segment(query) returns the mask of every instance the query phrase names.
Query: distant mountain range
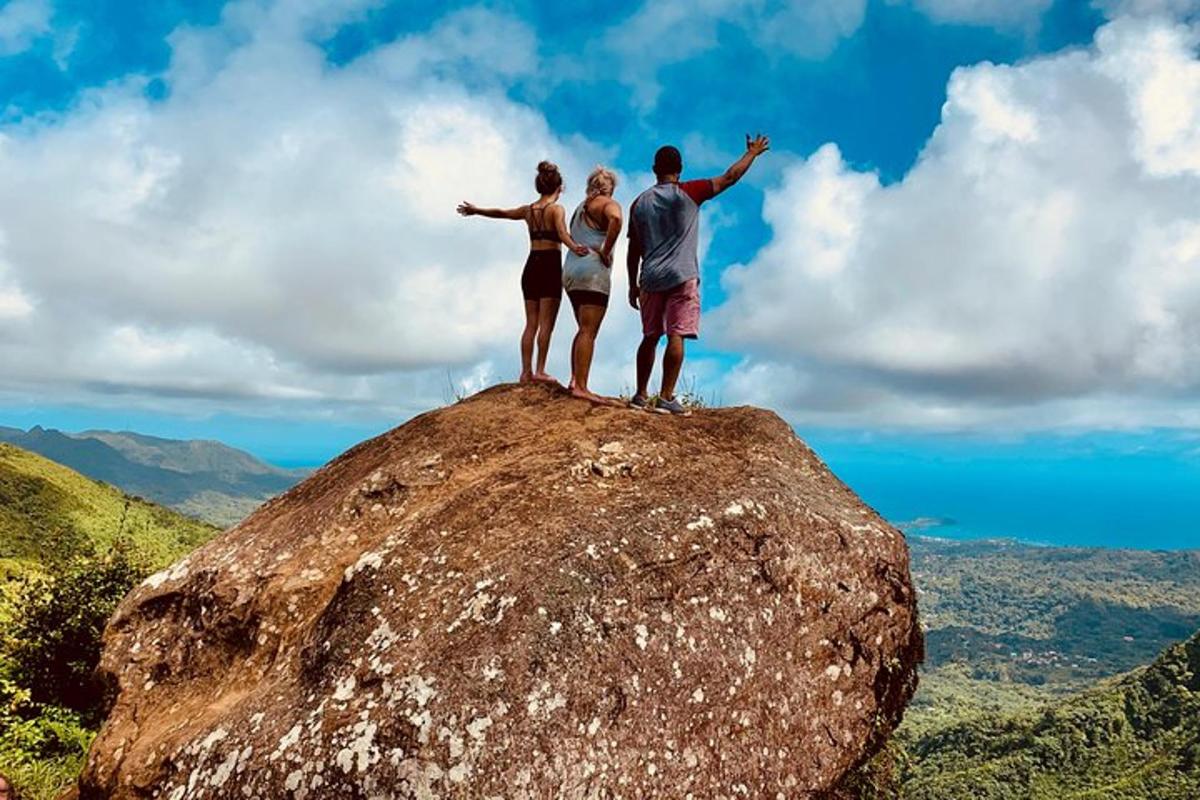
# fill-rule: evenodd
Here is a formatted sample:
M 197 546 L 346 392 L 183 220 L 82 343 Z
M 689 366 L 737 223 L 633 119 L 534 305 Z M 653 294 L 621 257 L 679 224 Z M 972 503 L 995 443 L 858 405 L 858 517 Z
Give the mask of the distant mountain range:
M 94 479 L 116 486 L 123 491 L 170 507 L 182 513 L 225 527 L 237 523 L 265 500 L 289 488 L 307 475 L 310 471 L 282 469 L 268 464 L 245 452 L 215 441 L 166 439 L 134 433 L 97 430 L 68 433 L 36 426 L 28 431 L 0 426 L 0 440 L 39 454 Z

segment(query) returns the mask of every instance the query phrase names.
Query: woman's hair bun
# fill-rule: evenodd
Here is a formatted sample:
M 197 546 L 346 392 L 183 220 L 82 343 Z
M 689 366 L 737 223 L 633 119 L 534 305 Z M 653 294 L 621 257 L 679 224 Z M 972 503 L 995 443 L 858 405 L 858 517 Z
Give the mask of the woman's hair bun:
M 547 160 L 543 160 L 538 165 L 538 174 L 535 182 L 535 186 L 538 192 L 544 195 L 552 193 L 561 187 L 562 183 L 562 179 L 557 165 Z

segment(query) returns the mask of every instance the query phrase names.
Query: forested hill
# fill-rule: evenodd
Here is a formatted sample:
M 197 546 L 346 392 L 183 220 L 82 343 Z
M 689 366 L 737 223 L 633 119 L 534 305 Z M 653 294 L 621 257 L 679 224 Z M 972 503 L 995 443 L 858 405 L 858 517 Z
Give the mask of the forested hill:
M 1006 715 L 984 715 L 928 732 L 906 743 L 908 759 L 903 795 L 908 800 L 940 800 L 969 797 L 978 800 L 1063 800 L 1083 797 L 1110 800 L 1193 800 L 1200 795 L 1200 638 L 1200 634 L 1169 648 L 1150 666 L 1034 712 Z

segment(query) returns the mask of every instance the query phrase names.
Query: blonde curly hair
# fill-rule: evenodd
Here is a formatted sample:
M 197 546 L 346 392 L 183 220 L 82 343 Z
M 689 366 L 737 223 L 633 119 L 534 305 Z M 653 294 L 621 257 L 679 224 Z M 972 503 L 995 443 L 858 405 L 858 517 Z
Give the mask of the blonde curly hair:
M 599 165 L 588 175 L 586 194 L 589 199 L 604 194 L 610 195 L 615 191 L 618 181 L 616 174 L 605 166 Z

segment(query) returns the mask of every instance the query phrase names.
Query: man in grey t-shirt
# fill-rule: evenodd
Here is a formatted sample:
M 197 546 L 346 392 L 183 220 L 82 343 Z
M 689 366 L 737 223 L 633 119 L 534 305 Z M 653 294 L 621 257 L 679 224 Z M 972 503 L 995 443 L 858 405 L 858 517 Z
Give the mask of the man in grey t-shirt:
M 627 261 L 630 305 L 642 313 L 643 338 L 637 352 L 637 390 L 630 403 L 635 407 L 648 409 L 647 389 L 659 341 L 664 334 L 669 338 L 663 360 L 663 379 L 656 410 L 677 414 L 688 413 L 675 397 L 675 388 L 684 358 L 684 340 L 698 338 L 700 313 L 698 250 L 700 205 L 736 183 L 745 173 L 756 158 L 769 149 L 769 139 L 761 134 L 751 138 L 747 133 L 745 153 L 719 177 L 683 182 L 679 180 L 683 167 L 680 151 L 671 145 L 661 147 L 655 154 L 654 167 L 657 183 L 639 195 L 631 207 Z

